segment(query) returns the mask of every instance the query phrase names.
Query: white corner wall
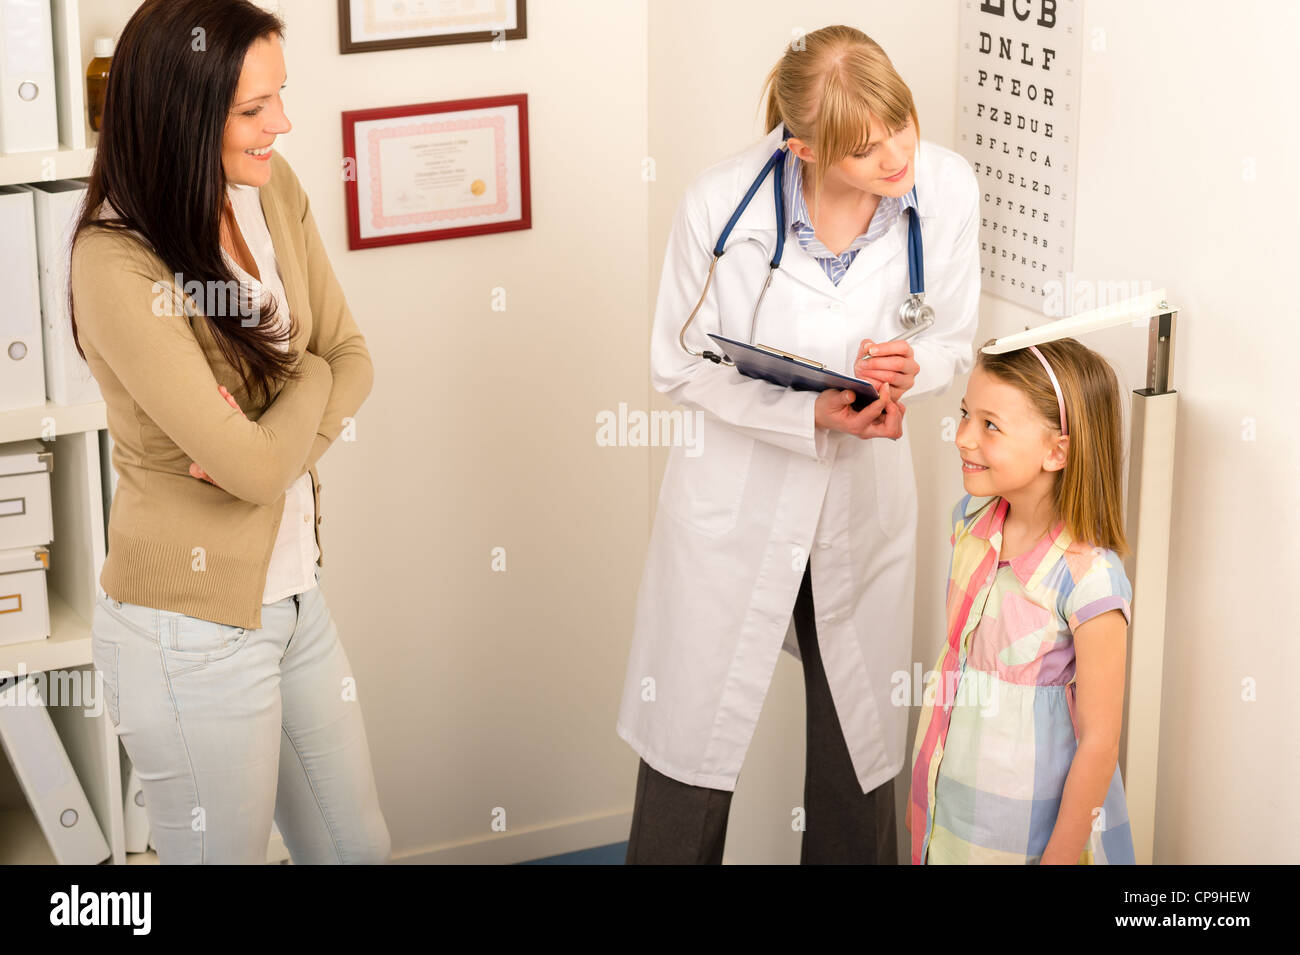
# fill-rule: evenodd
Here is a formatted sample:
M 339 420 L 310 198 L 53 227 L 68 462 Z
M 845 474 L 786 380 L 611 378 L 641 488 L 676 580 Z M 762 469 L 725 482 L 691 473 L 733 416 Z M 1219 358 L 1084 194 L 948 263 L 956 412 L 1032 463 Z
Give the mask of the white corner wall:
M 1300 664 L 1300 635 L 1284 602 L 1300 564 L 1300 457 L 1290 419 L 1297 404 L 1290 387 L 1300 336 L 1289 302 L 1300 242 L 1290 224 L 1300 193 L 1293 171 L 1300 147 L 1294 112 L 1300 7 L 1263 0 L 1227 8 L 1207 0 L 1086 0 L 1075 269 L 1079 279 L 1166 287 L 1181 311 L 1173 378 L 1180 397 L 1155 850 L 1157 864 L 1300 862 L 1300 828 L 1289 821 L 1289 798 L 1300 783 L 1300 749 L 1291 736 L 1300 708 L 1285 682 Z M 685 186 L 699 170 L 761 136 L 760 85 L 793 33 L 839 22 L 856 26 L 881 43 L 915 95 L 925 138 L 954 149 L 958 0 L 881 1 L 659 0 L 650 9 L 650 149 L 660 160 L 649 213 L 651 306 L 671 217 Z M 799 835 L 790 830 L 791 809 L 802 803 L 804 708 L 801 666 L 783 654 L 733 801 L 727 852 L 728 862 L 798 861 Z M 954 417 L 967 381 L 962 375 L 947 393 L 908 406 L 920 503 L 914 659 L 928 671 L 941 645 L 950 509 L 963 492 L 955 448 L 943 439 L 944 417 Z M 1086 343 L 1113 361 L 1124 393 L 1144 385 L 1145 331 L 1126 327 L 1090 337 Z M 975 343 L 1046 321 L 1042 316 L 985 294 Z M 907 772 L 896 781 L 900 847 L 907 845 L 901 819 Z M 651 484 L 651 514 L 665 457 L 659 455 Z
M 640 176 L 646 135 L 646 31 L 644 3 L 532 2 L 527 9 L 528 36 L 497 51 L 484 42 L 340 56 L 335 5 L 315 0 L 279 0 L 287 25 L 285 107 L 295 128 L 278 145 L 305 185 L 334 267 L 375 363 L 375 386 L 359 415 L 355 443 L 337 442 L 321 459 L 324 560 L 322 583 L 358 680 L 379 789 L 398 861 L 514 861 L 625 839 L 636 761 L 614 731 L 630 618 L 647 533 L 647 458 L 642 450 L 596 446 L 596 412 L 646 402 L 646 187 Z M 533 224 L 530 230 L 349 252 L 340 165 L 342 110 L 515 93 L 528 92 Z M 506 572 L 492 571 L 493 548 L 505 548 Z M 496 288 L 505 289 L 506 311 L 490 308 Z M 504 810 L 505 832 L 492 829 L 496 809 Z
M 613 733 L 635 600 L 664 455 L 595 444 L 595 414 L 619 407 L 669 407 L 648 387 L 648 333 L 669 221 L 685 186 L 700 169 L 761 135 L 760 84 L 794 30 L 851 22 L 881 42 L 915 93 L 926 139 L 954 145 L 957 1 L 891 3 L 856 0 L 668 0 L 531 2 L 528 38 L 496 53 L 482 43 L 340 57 L 333 4 L 279 0 L 289 28 L 287 110 L 296 127 L 280 144 L 308 190 L 333 263 L 375 358 L 377 384 L 359 416 L 357 442 L 335 445 L 322 460 L 326 592 L 359 681 L 380 791 L 399 861 L 513 861 L 626 838 L 637 758 Z M 1208 0 L 1087 0 L 1075 274 L 1097 281 L 1139 280 L 1166 287 L 1182 310 L 1174 380 L 1181 397 L 1162 730 L 1157 863 L 1297 862 L 1300 840 L 1285 803 L 1298 788 L 1295 696 L 1283 683 L 1300 663 L 1300 636 L 1283 601 L 1299 563 L 1296 497 L 1300 479 L 1288 365 L 1300 344 L 1285 285 L 1300 257 L 1288 210 L 1300 208 L 1292 167 L 1300 149 L 1293 113 L 1300 14 L 1292 3 L 1256 1 L 1229 9 Z M 534 225 L 530 231 L 348 253 L 339 168 L 341 110 L 524 91 L 529 93 Z M 800 845 L 789 812 L 803 800 L 803 687 L 799 663 L 783 656 L 733 803 L 727 862 L 797 862 Z M 962 490 L 953 447 L 940 436 L 966 384 L 909 408 L 920 500 L 915 659 L 928 669 L 940 642 L 949 509 Z M 1122 328 L 1088 342 L 1112 358 L 1125 389 L 1141 386 L 1142 333 Z M 978 342 L 1043 318 L 986 296 Z M 507 572 L 491 571 L 492 548 L 506 548 Z M 506 289 L 508 311 L 490 310 L 492 289 Z M 496 808 L 506 810 L 506 832 L 490 829 Z M 642 181 L 643 158 L 654 158 L 655 180 Z

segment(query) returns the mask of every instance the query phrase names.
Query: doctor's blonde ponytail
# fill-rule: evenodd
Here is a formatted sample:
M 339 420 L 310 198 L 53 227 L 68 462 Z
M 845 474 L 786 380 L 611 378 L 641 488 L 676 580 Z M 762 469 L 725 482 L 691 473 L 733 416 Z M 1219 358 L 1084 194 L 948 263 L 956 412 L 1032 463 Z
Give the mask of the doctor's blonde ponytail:
M 766 129 L 769 133 L 783 122 L 791 134 L 810 145 L 817 160 L 804 170 L 812 173 L 814 202 L 812 212 L 816 220 L 816 205 L 827 168 L 866 148 L 872 118 L 892 133 L 912 121 L 920 149 L 920 125 L 911 93 L 881 47 L 863 32 L 849 26 L 831 25 L 809 33 L 792 42 L 766 78 Z

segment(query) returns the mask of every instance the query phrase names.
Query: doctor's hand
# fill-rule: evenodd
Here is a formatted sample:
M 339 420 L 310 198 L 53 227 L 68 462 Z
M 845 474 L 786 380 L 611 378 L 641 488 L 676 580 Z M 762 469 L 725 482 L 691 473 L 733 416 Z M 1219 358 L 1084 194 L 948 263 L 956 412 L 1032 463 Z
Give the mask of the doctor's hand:
M 854 366 L 854 376 L 872 383 L 879 392 L 881 383 L 888 383 L 895 400 L 900 399 L 905 392 L 914 386 L 916 374 L 921 370 L 914 358 L 911 343 L 904 341 L 876 343 L 869 339 L 864 339 L 859 349 L 859 354 Z
M 830 388 L 819 395 L 814 406 L 815 422 L 817 426 L 852 434 L 863 439 L 886 437 L 897 440 L 902 434 L 902 421 L 906 406 L 892 400 L 890 387 L 887 383 L 880 386 L 878 399 L 860 411 L 854 411 L 851 406 L 857 396 L 851 391 Z
M 191 462 L 189 469 L 189 473 L 194 477 L 208 482 L 212 484 L 216 487 L 221 487 L 215 481 L 210 478 L 197 462 Z M 236 410 L 246 418 L 233 395 L 223 386 L 218 385 L 219 392 L 226 401 Z

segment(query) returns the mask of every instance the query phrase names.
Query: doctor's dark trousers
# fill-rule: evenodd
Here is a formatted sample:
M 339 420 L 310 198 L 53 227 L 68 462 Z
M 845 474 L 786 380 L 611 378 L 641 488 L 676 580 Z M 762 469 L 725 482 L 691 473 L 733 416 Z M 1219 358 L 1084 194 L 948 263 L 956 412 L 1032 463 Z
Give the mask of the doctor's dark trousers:
M 801 864 L 898 864 L 893 779 L 865 794 L 861 791 L 835 709 L 817 644 L 810 564 L 806 567 L 793 615 L 804 672 L 807 714 L 806 772 L 804 793 L 805 829 L 802 840 Z M 642 759 L 640 763 L 626 864 L 721 864 L 732 792 L 689 785 L 657 772 Z

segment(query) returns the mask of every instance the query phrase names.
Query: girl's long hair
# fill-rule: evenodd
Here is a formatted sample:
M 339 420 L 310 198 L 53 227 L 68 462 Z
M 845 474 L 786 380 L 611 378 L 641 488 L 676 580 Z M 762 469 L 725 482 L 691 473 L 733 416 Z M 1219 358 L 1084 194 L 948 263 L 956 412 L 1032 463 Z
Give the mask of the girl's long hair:
M 1056 519 L 1064 521 L 1073 539 L 1112 550 L 1122 558 L 1129 552 L 1124 533 L 1122 493 L 1123 458 L 1121 400 L 1116 374 L 1104 358 L 1070 337 L 1037 346 L 1052 368 L 1061 387 L 1069 433 L 1065 467 L 1056 473 L 1053 495 Z M 982 352 L 978 349 L 976 366 L 1026 394 L 1032 406 L 1050 428 L 1059 431 L 1062 425 L 1055 390 L 1042 364 L 1027 348 L 995 355 Z
M 770 132 L 783 122 L 791 135 L 809 144 L 817 160 L 805 173 L 811 173 L 814 201 L 811 213 L 815 221 L 826 170 L 847 156 L 863 151 L 868 143 L 872 118 L 891 133 L 913 121 L 920 150 L 920 125 L 912 94 L 881 47 L 863 32 L 845 25 L 831 25 L 806 34 L 791 44 L 769 73 L 763 88 L 767 90 L 766 129 Z
M 220 243 L 220 222 L 227 194 L 222 155 L 224 133 L 247 51 L 259 38 L 284 35 L 283 20 L 247 0 L 147 0 L 134 12 L 118 39 L 107 83 L 101 127 L 84 205 L 71 235 L 72 244 L 86 228 L 134 232 L 183 284 L 177 296 L 195 281 L 205 290 L 202 319 L 221 352 L 242 377 L 245 390 L 259 405 L 269 399 L 274 383 L 294 376 L 295 356 L 275 343 L 287 342 L 294 333 L 293 325 L 277 327 L 274 295 L 258 308 L 256 324 L 244 324 L 246 288 L 223 258 Z M 69 281 L 68 308 L 76 351 L 86 358 L 79 341 Z M 105 199 L 118 219 L 95 219 Z

